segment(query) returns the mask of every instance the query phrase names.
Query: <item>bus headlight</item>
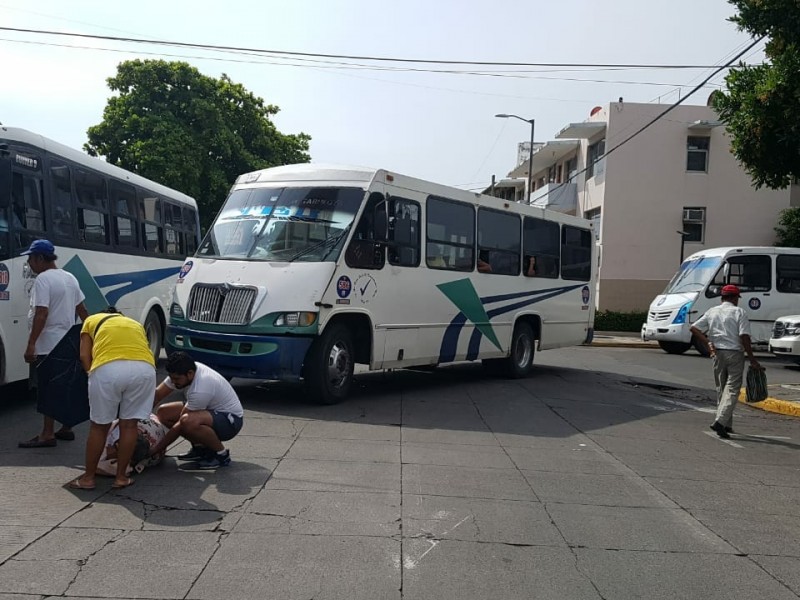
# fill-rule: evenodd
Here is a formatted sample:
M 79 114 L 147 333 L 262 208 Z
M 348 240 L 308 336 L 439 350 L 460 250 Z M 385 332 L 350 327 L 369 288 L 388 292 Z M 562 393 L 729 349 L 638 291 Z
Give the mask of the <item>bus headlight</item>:
M 316 322 L 317 313 L 313 312 L 289 312 L 287 313 L 283 313 L 278 316 L 274 323 L 275 327 L 304 327 L 312 325 Z
M 178 303 L 172 302 L 170 309 L 170 315 L 175 318 L 184 319 L 184 313 L 181 307 Z
M 687 318 L 689 310 L 692 304 L 691 302 L 690 302 L 683 305 L 678 312 L 677 316 L 675 318 L 672 323 L 675 324 L 682 324 L 686 323 Z

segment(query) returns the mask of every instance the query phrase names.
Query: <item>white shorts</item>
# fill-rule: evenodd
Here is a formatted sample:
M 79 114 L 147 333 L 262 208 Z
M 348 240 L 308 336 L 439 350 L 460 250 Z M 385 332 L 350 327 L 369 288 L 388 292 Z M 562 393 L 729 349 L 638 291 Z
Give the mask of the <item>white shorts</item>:
M 102 365 L 89 374 L 88 385 L 90 412 L 90 421 L 99 424 L 110 424 L 116 419 L 147 419 L 151 412 L 154 400 L 156 383 L 156 373 L 154 367 L 143 361 L 118 360 Z

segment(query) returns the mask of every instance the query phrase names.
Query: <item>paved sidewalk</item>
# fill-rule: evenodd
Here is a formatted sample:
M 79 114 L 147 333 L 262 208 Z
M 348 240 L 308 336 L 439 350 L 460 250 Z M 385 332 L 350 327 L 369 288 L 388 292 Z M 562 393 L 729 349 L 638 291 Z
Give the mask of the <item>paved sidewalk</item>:
M 632 348 L 650 348 L 659 349 L 657 341 L 642 341 L 638 332 L 595 332 L 591 346 L 613 347 Z

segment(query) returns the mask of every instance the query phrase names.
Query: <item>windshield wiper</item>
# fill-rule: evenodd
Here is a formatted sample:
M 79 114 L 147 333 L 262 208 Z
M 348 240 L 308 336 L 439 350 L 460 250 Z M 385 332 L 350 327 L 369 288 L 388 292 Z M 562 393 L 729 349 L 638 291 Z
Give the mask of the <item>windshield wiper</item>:
M 319 249 L 330 246 L 329 250 L 320 258 L 320 261 L 324 261 L 339 241 L 346 235 L 350 228 L 350 225 L 349 225 L 337 234 L 301 250 L 292 256 L 288 258 L 288 262 L 292 262 L 298 258 L 309 254 Z

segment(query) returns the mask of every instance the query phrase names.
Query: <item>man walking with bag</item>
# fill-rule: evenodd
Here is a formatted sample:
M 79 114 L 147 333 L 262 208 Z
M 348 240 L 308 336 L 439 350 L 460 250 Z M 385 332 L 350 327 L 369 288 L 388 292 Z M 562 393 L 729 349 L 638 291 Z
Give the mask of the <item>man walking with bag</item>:
M 706 346 L 713 361 L 713 368 L 718 398 L 716 417 L 711 427 L 719 437 L 727 439 L 732 431 L 732 419 L 742 384 L 744 364 L 744 354 L 746 353 L 750 361 L 751 368 L 762 369 L 754 356 L 751 345 L 749 320 L 744 310 L 738 307 L 740 291 L 736 285 L 725 285 L 721 291 L 721 304 L 708 310 L 691 328 L 691 332 Z

